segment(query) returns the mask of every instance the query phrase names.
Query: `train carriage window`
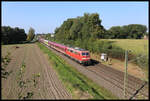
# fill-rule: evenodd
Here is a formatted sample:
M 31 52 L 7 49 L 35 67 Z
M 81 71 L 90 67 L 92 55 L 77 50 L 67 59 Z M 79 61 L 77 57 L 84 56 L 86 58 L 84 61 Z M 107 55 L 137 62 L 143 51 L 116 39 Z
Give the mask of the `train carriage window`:
M 86 53 L 82 53 L 82 56 L 88 56 L 89 54 L 87 51 Z
M 82 56 L 85 56 L 86 54 L 87 53 L 82 53 Z
M 89 54 L 90 53 L 86 53 L 87 57 Z

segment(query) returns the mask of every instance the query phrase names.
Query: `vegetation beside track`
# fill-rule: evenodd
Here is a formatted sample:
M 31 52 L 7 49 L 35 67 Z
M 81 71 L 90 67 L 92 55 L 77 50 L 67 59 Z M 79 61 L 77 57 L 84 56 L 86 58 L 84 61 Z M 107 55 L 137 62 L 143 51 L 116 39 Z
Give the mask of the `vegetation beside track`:
M 85 97 L 84 99 L 119 99 L 113 95 L 107 90 L 105 88 L 101 87 L 95 83 L 91 80 L 87 78 L 87 77 L 80 73 L 74 68 L 68 64 L 67 65 L 66 61 L 61 58 L 54 53 L 46 47 L 43 45 L 39 43 L 37 43 L 40 48 L 44 53 L 48 55 L 50 61 L 54 69 L 56 70 L 59 77 L 65 86 L 68 91 L 72 94 L 73 99 L 77 99 L 81 98 L 81 95 Z
M 101 40 L 112 42 L 113 47 L 114 46 L 117 46 L 125 50 L 130 50 L 132 51 L 128 53 L 133 55 L 135 55 L 131 57 L 130 55 L 131 59 L 129 61 L 131 60 L 133 62 L 130 62 L 135 64 L 142 69 L 145 73 L 146 77 L 146 81 L 148 81 L 148 62 L 149 58 L 148 60 L 149 49 L 148 44 L 148 40 L 142 39 L 103 39 Z

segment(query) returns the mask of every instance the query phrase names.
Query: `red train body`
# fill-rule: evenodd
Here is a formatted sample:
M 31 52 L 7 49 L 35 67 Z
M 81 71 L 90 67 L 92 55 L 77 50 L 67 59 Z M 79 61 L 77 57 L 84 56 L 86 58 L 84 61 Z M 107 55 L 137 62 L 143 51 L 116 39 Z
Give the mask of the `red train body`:
M 60 44 L 46 40 L 42 38 L 39 38 L 39 41 L 43 43 L 56 50 L 66 55 L 67 56 L 68 56 L 78 62 L 82 64 L 90 64 L 91 62 L 89 51 L 79 48 L 75 47 L 74 49 L 74 47 L 70 47 Z

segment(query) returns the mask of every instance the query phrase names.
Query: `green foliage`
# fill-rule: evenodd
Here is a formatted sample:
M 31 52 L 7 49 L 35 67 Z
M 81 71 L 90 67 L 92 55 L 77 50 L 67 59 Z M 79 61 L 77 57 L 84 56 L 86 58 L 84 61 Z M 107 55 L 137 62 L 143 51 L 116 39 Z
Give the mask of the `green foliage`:
M 13 44 L 22 43 L 22 41 L 25 41 L 27 37 L 26 33 L 25 33 L 24 29 L 21 29 L 17 27 L 13 28 L 12 28 L 9 26 L 2 26 L 2 31 L 1 35 L 2 37 L 1 44 Z
M 91 37 L 91 36 L 95 38 L 99 38 L 104 35 L 100 35 L 100 34 L 104 34 L 105 30 L 101 24 L 101 20 L 99 19 L 99 15 L 96 13 L 91 14 L 85 13 L 83 17 L 71 18 L 73 19 L 67 19 L 67 21 L 63 21 L 65 22 L 58 28 L 57 27 L 55 31 L 56 39 L 64 41 L 67 40 L 67 41 L 70 40 L 74 40 L 74 41 L 78 39 L 86 39 Z
M 6 68 L 8 64 L 11 60 L 10 56 L 10 52 L 7 52 L 7 55 L 3 58 L 2 56 L 1 59 L 1 65 L 2 63 L 1 68 L 1 77 L 7 79 L 7 78 L 10 74 L 11 73 L 13 72 L 11 71 L 6 70 Z
M 131 24 L 123 26 L 112 26 L 109 30 L 105 30 L 105 29 L 101 24 L 102 20 L 100 19 L 99 18 L 99 14 L 95 13 L 91 14 L 87 13 L 85 13 L 83 17 L 80 17 L 68 19 L 65 21 L 64 22 L 60 27 L 55 29 L 55 31 L 56 39 L 57 39 L 63 42 L 64 41 L 74 40 L 73 41 L 80 39 L 84 40 L 87 39 L 91 38 L 100 39 L 100 38 L 105 39 L 123 39 L 130 38 L 139 39 L 143 38 L 144 35 L 147 35 L 147 27 L 145 25 L 135 24 Z
M 149 70 L 148 69 L 149 62 L 148 64 L 149 61 L 148 56 L 142 54 L 138 54 L 140 55 L 135 55 L 137 56 L 133 57 L 133 63 L 137 64 L 138 66 L 145 70 Z M 132 61 L 132 60 L 131 59 L 131 61 Z
M 32 28 L 30 28 L 28 33 L 26 41 L 27 40 L 28 41 L 32 41 L 34 38 L 35 34 L 35 30 Z
M 135 39 L 139 39 L 143 38 L 144 34 L 145 36 L 147 32 L 145 31 L 147 31 L 147 27 L 145 25 L 135 24 L 128 24 L 130 25 L 121 26 L 123 27 L 119 26 L 114 26 L 109 29 L 107 33 L 108 34 L 111 36 L 108 38 L 123 39 L 131 39 L 129 38 Z

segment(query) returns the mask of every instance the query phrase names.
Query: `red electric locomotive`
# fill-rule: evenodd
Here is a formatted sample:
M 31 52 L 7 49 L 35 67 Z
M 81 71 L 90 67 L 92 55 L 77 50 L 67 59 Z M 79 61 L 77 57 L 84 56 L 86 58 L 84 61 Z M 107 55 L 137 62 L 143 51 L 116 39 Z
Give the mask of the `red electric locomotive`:
M 75 48 L 71 47 L 67 47 L 66 54 L 75 60 L 82 64 L 90 64 L 91 61 L 89 51 L 76 47 Z

